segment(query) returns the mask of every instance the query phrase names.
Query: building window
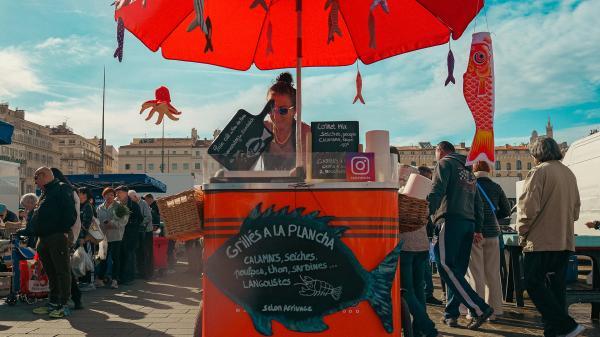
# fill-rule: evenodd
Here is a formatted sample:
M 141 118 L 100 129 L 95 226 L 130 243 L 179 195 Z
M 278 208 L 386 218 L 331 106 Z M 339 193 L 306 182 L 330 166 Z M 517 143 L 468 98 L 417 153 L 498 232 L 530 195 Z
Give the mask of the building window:
M 125 164 L 125 170 L 130 170 L 131 165 L 129 164 Z
M 196 170 L 200 170 L 201 168 L 201 163 L 195 163 L 195 168 Z
M 516 163 L 516 170 L 522 170 L 522 164 L 521 160 L 517 160 Z
M 140 150 L 138 150 L 138 155 L 141 155 L 142 153 L 142 151 Z
M 176 154 L 176 151 L 172 151 L 171 154 Z
M 511 163 L 506 163 L 506 170 L 509 171 L 513 168 L 511 168 Z
M 173 163 L 171 166 L 172 171 L 173 170 L 177 170 L 177 163 Z
M 187 155 L 188 153 L 188 151 L 184 151 L 184 154 Z
M 136 167 L 137 170 L 143 170 L 143 165 L 141 164 L 137 164 Z
M 149 152 L 150 155 L 153 155 L 153 151 L 151 149 Z
M 495 170 L 499 171 L 500 169 L 501 171 L 501 163 L 500 161 L 496 161 L 495 166 Z
M 155 164 L 152 163 L 148 164 L 148 169 L 151 171 L 155 170 L 154 169 L 154 165 Z
M 196 156 L 200 156 L 200 151 L 196 151 Z
M 188 163 L 184 163 L 183 165 L 183 169 L 185 170 L 189 170 L 189 164 Z
M 530 170 L 532 169 L 532 164 L 533 163 L 529 162 L 527 164 L 527 169 Z
M 126 151 L 126 155 L 130 155 L 130 151 Z
M 411 166 L 416 166 L 416 162 L 415 161 L 411 161 Z

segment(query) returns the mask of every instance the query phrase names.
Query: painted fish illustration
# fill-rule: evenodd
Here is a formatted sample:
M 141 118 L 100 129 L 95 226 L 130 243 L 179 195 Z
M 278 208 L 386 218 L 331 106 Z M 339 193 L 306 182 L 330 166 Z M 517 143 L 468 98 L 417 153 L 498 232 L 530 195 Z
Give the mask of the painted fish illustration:
M 321 332 L 328 329 L 324 317 L 367 300 L 381 321 L 384 330 L 392 334 L 393 329 L 391 289 L 396 272 L 401 244 L 392 249 L 378 266 L 370 272 L 364 269 L 351 250 L 341 239 L 348 227 L 328 225 L 332 217 L 320 216 L 318 211 L 305 214 L 305 208 L 290 209 L 286 207 L 277 210 L 274 205 L 264 210 L 259 203 L 250 213 L 241 225 L 239 233 L 229 239 L 208 258 L 206 266 L 206 275 L 214 285 L 249 314 L 257 331 L 266 337 L 273 334 L 272 321 L 276 320 L 292 331 L 303 332 Z
M 195 28 L 200 27 L 200 28 L 205 35 L 208 34 L 208 31 L 206 23 L 204 17 L 204 0 L 194 0 L 194 3 L 195 17 L 188 27 L 186 32 L 190 32 L 194 30 Z
M 447 58 L 447 64 L 448 74 L 447 78 L 445 82 L 445 86 L 447 86 L 450 82 L 454 84 L 456 83 L 455 80 L 453 72 L 454 70 L 455 60 L 451 49 L 449 52 Z
M 375 18 L 372 11 L 369 12 L 368 21 L 369 41 L 369 47 L 373 49 L 376 49 L 376 44 L 375 23 Z
M 204 51 L 204 53 L 207 53 L 209 51 L 214 51 L 212 43 L 212 24 L 209 16 L 206 19 L 206 24 L 207 32 L 205 33 L 206 43 Z
M 325 5 L 325 9 L 331 8 L 329 13 L 328 20 L 328 44 L 334 41 L 335 34 L 342 38 L 342 33 L 339 24 L 339 5 L 338 0 L 327 0 Z
M 484 160 L 493 165 L 495 163 L 494 146 L 494 136 L 493 125 L 495 104 L 494 83 L 494 74 L 492 44 L 491 37 L 489 32 L 481 32 L 473 34 L 469 60 L 467 69 L 463 77 L 463 93 L 467 104 L 472 113 L 476 126 L 476 130 L 471 149 L 467 158 L 467 165 L 471 165 L 476 162 Z
M 384 11 L 384 12 L 389 14 L 389 7 L 387 1 L 388 0 L 373 0 L 372 4 L 371 5 L 370 10 L 373 11 L 375 10 L 377 6 L 381 6 L 381 7 Z
M 270 20 L 269 21 L 267 27 L 267 41 L 266 54 L 269 55 L 273 53 L 274 52 L 272 42 L 272 24 Z
M 250 6 L 251 9 L 253 9 L 260 5 L 266 12 L 268 9 L 268 7 L 265 1 L 266 0 L 254 0 Z
M 302 280 L 302 283 L 297 283 L 294 285 L 300 285 L 301 289 L 299 293 L 302 296 L 318 297 L 319 296 L 331 296 L 334 300 L 339 300 L 342 291 L 342 287 L 334 287 L 330 284 L 324 281 L 314 279 L 309 276 L 300 275 L 300 279 Z
M 360 73 L 360 71 L 357 72 L 356 83 L 356 88 L 357 92 L 353 102 L 354 105 L 359 99 L 362 104 L 365 104 L 364 97 L 363 99 L 362 92 L 362 77 Z
M 118 20 L 117 31 L 117 41 L 118 45 L 113 55 L 114 58 L 118 58 L 118 62 L 122 62 L 123 57 L 124 39 L 124 29 L 125 31 L 124 22 L 123 20 L 120 16 Z

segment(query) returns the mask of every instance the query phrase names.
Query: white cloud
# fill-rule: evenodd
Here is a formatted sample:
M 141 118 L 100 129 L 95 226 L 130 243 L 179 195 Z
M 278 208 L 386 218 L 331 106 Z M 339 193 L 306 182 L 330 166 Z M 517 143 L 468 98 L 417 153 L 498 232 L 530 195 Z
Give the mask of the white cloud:
M 108 55 L 110 52 L 110 48 L 100 43 L 97 39 L 86 36 L 74 35 L 66 37 L 51 37 L 35 45 L 35 49 L 39 52 L 43 54 L 68 58 L 69 62 L 72 62 L 80 64 L 90 60 L 91 58 L 95 57 Z
M 32 61 L 28 54 L 17 49 L 8 47 L 0 50 L 0 100 L 4 98 L 10 98 L 15 97 L 22 93 L 36 91 L 42 91 L 44 87 L 36 73 L 32 68 Z

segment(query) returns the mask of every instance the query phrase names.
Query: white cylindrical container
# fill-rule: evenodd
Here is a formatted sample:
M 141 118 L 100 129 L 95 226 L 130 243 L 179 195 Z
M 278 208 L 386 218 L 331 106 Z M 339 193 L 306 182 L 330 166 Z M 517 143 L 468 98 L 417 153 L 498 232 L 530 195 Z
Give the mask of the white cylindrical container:
M 409 177 L 405 187 L 402 193 L 405 195 L 422 200 L 426 200 L 428 196 L 432 189 L 432 180 L 418 174 L 412 173 Z
M 366 152 L 370 152 L 374 153 L 375 161 L 375 180 L 378 182 L 384 182 L 391 181 L 391 171 L 389 141 L 389 132 L 385 130 L 373 130 L 366 133 Z

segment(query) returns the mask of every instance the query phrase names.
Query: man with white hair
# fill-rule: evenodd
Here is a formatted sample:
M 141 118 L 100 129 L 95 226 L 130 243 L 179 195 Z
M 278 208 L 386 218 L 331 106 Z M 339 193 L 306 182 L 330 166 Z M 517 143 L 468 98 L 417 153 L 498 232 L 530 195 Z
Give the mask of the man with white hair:
M 143 218 L 142 222 L 139 228 L 139 233 L 138 244 L 136 253 L 137 271 L 138 276 L 144 279 L 149 279 L 153 271 L 148 269 L 152 267 L 152 214 L 150 206 L 142 199 L 140 197 L 135 190 L 129 190 L 128 193 L 130 199 L 138 204 Z M 148 264 L 149 260 L 151 264 Z

